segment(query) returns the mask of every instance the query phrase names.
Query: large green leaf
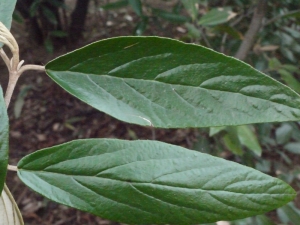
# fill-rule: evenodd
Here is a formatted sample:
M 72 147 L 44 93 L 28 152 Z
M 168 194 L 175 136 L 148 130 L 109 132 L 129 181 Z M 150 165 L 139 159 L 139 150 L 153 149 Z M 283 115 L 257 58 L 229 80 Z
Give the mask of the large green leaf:
M 108 219 L 129 224 L 192 224 L 214 222 L 220 220 L 230 220 L 263 213 L 278 207 L 292 200 L 295 196 L 295 191 L 284 182 L 244 166 L 205 154 L 160 142 L 154 141 L 128 141 L 109 139 L 91 139 L 74 141 L 35 152 L 23 158 L 18 165 L 18 175 L 23 182 L 37 192 L 54 201 L 89 212 Z
M 252 123 L 300 120 L 300 96 L 289 88 L 240 61 L 197 45 L 189 44 L 166 38 L 152 37 L 119 37 L 96 42 L 85 47 L 55 59 L 46 65 L 46 71 L 48 75 L 66 90 L 83 101 L 98 109 L 126 122 L 165 128 L 176 127 L 200 127 L 247 124 Z
M 15 7 L 16 1 L 17 0 L 1 0 L 0 3 L 0 22 L 1 22 L 9 29 L 10 29 L 12 20 L 12 15 Z M 3 44 L 1 42 L 0 44 L 0 48 L 1 48 Z
M 0 88 L 0 194 L 2 191 L 5 180 L 7 170 L 8 160 L 8 137 L 9 129 L 7 112 L 6 107 L 4 100 L 1 85 Z

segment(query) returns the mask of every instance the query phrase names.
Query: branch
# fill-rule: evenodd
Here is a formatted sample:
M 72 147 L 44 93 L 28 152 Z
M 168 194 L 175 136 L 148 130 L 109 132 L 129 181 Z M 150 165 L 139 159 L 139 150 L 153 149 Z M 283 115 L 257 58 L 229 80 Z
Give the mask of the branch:
M 3 49 L 1 47 L 0 51 L 0 55 L 3 60 L 5 63 L 9 71 L 10 69 L 10 60 Z
M 18 71 L 18 72 L 20 75 L 25 71 L 30 70 L 45 71 L 45 67 L 44 66 L 36 65 L 27 64 L 27 65 L 22 66 Z
M 18 170 L 17 166 L 9 165 L 7 167 L 8 170 L 13 171 L 17 171 Z
M 243 60 L 246 58 L 247 54 L 251 48 L 254 42 L 256 36 L 262 24 L 262 21 L 265 15 L 268 0 L 260 0 L 257 5 L 252 18 L 249 28 L 244 37 L 244 39 L 241 44 L 235 56 L 237 58 L 241 60 Z

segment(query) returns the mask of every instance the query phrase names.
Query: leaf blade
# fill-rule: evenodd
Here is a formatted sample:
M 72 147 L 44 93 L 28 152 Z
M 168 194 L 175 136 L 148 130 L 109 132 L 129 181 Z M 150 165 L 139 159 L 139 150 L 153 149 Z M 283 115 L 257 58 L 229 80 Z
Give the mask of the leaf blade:
M 300 116 L 300 97 L 294 91 L 242 62 L 200 46 L 184 43 L 166 38 L 150 37 L 119 37 L 96 42 L 83 48 L 55 59 L 46 65 L 46 73 L 63 88 L 73 95 L 97 109 L 126 122 L 165 128 L 189 127 L 230 126 L 254 123 L 299 120 Z
M 24 225 L 24 223 L 20 212 L 17 205 L 14 200 L 9 190 L 6 185 L 5 185 L 3 190 L 1 194 L 0 201 L 0 225 Z
M 295 192 L 287 185 L 281 181 L 240 165 L 176 146 L 154 141 L 125 141 L 109 139 L 93 139 L 89 140 L 78 140 L 36 152 L 23 158 L 18 165 L 18 174 L 22 181 L 31 188 L 50 199 L 97 215 L 112 220 L 136 224 L 162 224 L 166 223 L 187 224 L 215 222 L 222 219 L 229 220 L 233 218 L 240 218 L 260 213 L 277 207 L 289 201 L 295 196 Z
M 9 150 L 8 143 L 8 138 L 9 130 L 8 117 L 5 102 L 4 100 L 1 85 L 0 88 L 0 172 L 1 170 L 0 177 L 0 192 L 2 192 L 6 176 L 8 161 L 8 148 Z

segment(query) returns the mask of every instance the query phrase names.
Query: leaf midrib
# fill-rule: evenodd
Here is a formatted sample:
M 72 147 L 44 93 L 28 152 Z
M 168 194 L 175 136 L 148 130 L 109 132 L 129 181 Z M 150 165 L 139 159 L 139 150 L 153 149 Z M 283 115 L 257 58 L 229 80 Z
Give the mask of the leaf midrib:
M 300 110 L 300 109 L 289 105 L 285 105 L 269 99 L 266 99 L 253 96 L 244 94 L 239 92 L 235 92 L 220 90 L 213 89 L 196 86 L 191 86 L 183 84 L 177 84 L 167 83 L 155 80 L 149 80 L 132 78 L 128 78 L 116 77 L 105 74 L 100 74 L 102 75 L 96 74 L 88 74 L 80 72 L 68 71 L 67 71 L 69 73 L 78 75 L 89 76 L 101 77 L 100 76 L 106 77 L 112 79 L 120 79 L 124 80 L 123 82 L 127 84 L 128 83 L 124 81 L 127 80 L 142 81 L 168 85 L 178 87 L 184 87 L 195 88 L 204 90 L 209 91 L 214 91 L 224 93 L 231 93 L 244 96 L 250 98 L 258 99 L 261 100 L 274 103 L 275 104 L 279 104 L 277 105 L 288 107 L 293 109 Z M 120 100 L 105 89 L 104 88 L 93 81 L 93 83 L 99 87 L 100 87 L 105 90 L 108 94 L 112 95 L 113 97 L 119 101 L 122 101 Z M 48 70 L 50 73 L 53 72 L 54 72 L 54 74 L 67 72 L 66 71 L 60 71 Z M 161 107 L 162 107 L 165 109 L 162 105 Z

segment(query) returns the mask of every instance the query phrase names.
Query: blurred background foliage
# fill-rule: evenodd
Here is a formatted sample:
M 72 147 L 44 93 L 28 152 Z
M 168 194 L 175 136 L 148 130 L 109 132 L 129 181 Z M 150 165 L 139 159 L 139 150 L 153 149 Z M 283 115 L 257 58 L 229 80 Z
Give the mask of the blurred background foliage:
M 299 69 L 300 43 L 300 0 L 286 0 L 278 1 L 259 0 L 255 1 L 243 0 L 146 0 L 108 0 L 100 1 L 78 0 L 72 10 L 69 9 L 68 1 L 58 0 L 18 0 L 14 18 L 15 22 L 25 24 L 29 33 L 30 40 L 38 44 L 43 44 L 49 52 L 53 52 L 57 43 L 64 45 L 69 45 L 79 40 L 85 29 L 85 19 L 88 13 L 88 4 L 94 4 L 95 10 L 102 12 L 111 12 L 125 8 L 129 11 L 127 19 L 134 23 L 133 35 L 144 35 L 155 26 L 163 33 L 165 28 L 162 24 L 168 23 L 169 25 L 174 26 L 181 35 L 177 38 L 185 42 L 196 43 L 245 61 L 255 68 L 284 83 L 300 94 Z M 197 140 L 194 144 L 194 149 L 203 152 L 238 162 L 279 178 L 290 184 L 298 191 L 300 190 L 300 163 L 295 156 L 300 154 L 300 122 L 286 122 L 288 123 L 246 125 L 234 127 L 215 127 L 199 129 Z M 298 197 L 295 201 L 268 214 L 231 222 L 232 225 L 247 225 L 300 224 L 300 198 Z M 18 113 L 25 95 L 21 95 L 20 99 L 16 104 Z M 109 21 L 99 21 L 99 23 L 109 23 Z M 165 36 L 171 36 L 166 30 Z

